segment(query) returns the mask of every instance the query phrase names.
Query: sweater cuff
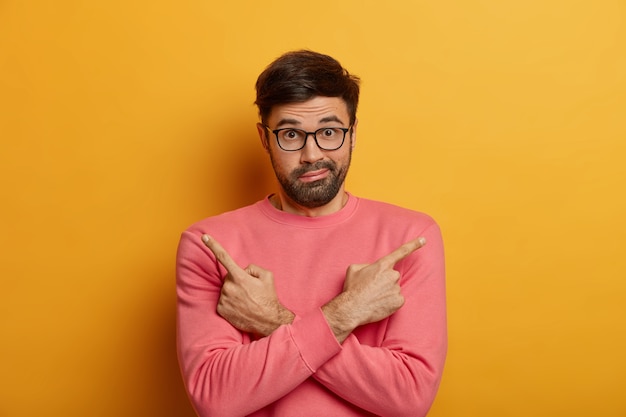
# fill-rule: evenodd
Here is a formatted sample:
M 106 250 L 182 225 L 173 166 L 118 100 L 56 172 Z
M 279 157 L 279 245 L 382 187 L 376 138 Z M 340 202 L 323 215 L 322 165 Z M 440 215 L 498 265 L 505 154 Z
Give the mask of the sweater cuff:
M 322 365 L 342 350 L 341 346 L 334 335 L 321 309 L 317 309 L 302 316 L 297 316 L 290 327 L 291 336 L 300 353 L 302 359 L 306 366 L 314 373 Z

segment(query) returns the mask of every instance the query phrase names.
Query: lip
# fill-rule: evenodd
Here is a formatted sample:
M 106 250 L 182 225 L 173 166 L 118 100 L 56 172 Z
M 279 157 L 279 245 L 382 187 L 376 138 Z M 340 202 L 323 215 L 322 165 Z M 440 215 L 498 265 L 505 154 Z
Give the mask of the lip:
M 323 179 L 327 177 L 329 173 L 329 169 L 319 169 L 321 170 L 310 171 L 305 173 L 299 177 L 300 181 L 305 182 L 312 182 L 317 181 Z

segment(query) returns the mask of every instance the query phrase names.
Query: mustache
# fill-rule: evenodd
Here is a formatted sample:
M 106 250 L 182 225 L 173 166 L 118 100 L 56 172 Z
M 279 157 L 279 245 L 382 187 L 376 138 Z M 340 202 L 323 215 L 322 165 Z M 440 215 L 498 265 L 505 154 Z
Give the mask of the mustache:
M 332 172 L 336 172 L 336 164 L 332 161 L 319 161 L 314 164 L 300 167 L 295 169 L 291 174 L 295 178 L 299 177 L 304 174 L 311 171 L 315 171 L 323 169 L 327 169 Z

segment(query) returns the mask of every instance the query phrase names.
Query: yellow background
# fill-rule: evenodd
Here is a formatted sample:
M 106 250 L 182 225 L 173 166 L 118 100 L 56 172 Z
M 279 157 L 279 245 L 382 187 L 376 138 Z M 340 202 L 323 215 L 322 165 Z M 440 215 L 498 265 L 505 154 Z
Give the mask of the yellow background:
M 0 254 L 1 301 L 0 306 L 0 416 L 193 416 L 179 377 L 174 345 L 174 257 L 179 233 L 193 221 L 257 200 L 273 189 L 272 172 L 256 136 L 253 85 L 260 70 L 285 50 L 305 47 L 331 54 L 363 79 L 358 140 L 347 188 L 356 194 L 431 213 L 442 225 L 447 251 L 450 349 L 443 382 L 430 416 L 626 416 L 626 257 L 624 253 L 626 238 L 626 4 L 623 0 L 341 1 L 294 2 L 285 0 L 251 1 L 38 1 L 0 0 Z

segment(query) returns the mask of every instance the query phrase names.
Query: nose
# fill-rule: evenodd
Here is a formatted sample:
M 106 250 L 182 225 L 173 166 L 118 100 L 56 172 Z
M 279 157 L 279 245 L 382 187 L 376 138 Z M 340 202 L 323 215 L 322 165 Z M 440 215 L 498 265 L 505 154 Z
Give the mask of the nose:
M 313 133 L 308 133 L 306 139 L 305 146 L 301 150 L 301 155 L 300 159 L 301 163 L 314 163 L 324 158 L 324 154 L 317 144 Z

